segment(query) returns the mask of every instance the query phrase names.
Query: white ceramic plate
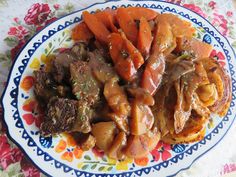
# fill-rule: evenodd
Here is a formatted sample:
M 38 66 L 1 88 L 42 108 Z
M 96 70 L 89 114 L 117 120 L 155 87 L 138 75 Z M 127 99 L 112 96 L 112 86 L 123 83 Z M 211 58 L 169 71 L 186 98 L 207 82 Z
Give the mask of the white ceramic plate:
M 103 3 L 98 3 L 68 15 L 56 21 L 48 26 L 33 37 L 23 49 L 16 59 L 9 76 L 6 89 L 2 99 L 5 121 L 7 125 L 9 134 L 15 142 L 44 173 L 53 176 L 87 176 L 85 177 L 94 176 L 98 177 L 103 176 L 171 176 L 177 174 L 180 170 L 188 168 L 193 162 L 212 148 L 222 139 L 234 121 L 236 113 L 235 107 L 236 79 L 235 73 L 236 69 L 235 55 L 227 40 L 205 19 L 193 12 L 177 5 L 171 4 L 166 2 L 152 1 L 110 1 Z M 44 64 L 48 62 L 47 54 L 57 52 L 59 48 L 70 47 L 73 43 L 70 37 L 70 32 L 74 25 L 81 21 L 81 14 L 83 10 L 87 10 L 91 12 L 97 9 L 104 9 L 108 7 L 115 9 L 122 6 L 133 6 L 150 8 L 161 13 L 170 13 L 178 15 L 179 17 L 191 22 L 197 30 L 196 37 L 214 46 L 216 53 L 221 52 L 225 59 L 221 58 L 220 62 L 227 70 L 232 79 L 233 86 L 232 87 L 233 97 L 231 105 L 227 115 L 223 118 L 214 117 L 214 127 L 208 128 L 205 138 L 197 143 L 177 145 L 172 145 L 164 144 L 160 142 L 154 151 L 145 158 L 132 160 L 128 159 L 122 162 L 117 162 L 106 157 L 95 149 L 92 151 L 84 152 L 73 142 L 69 136 L 63 135 L 45 138 L 41 137 L 38 130 L 38 120 L 41 114 L 37 107 L 33 93 L 32 83 L 34 78 L 32 72 L 41 68 Z

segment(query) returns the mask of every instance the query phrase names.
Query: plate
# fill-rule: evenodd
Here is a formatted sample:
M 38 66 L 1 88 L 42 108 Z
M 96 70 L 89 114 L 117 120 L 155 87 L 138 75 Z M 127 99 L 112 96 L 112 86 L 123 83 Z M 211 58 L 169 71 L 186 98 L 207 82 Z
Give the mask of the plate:
M 108 1 L 110 2 L 97 3 L 61 18 L 51 24 L 34 36 L 22 50 L 15 61 L 10 73 L 5 91 L 3 95 L 2 103 L 4 111 L 4 116 L 9 135 L 16 144 L 18 144 L 33 162 L 37 166 L 47 175 L 56 176 L 78 177 L 81 176 L 89 177 L 114 176 L 170 176 L 177 174 L 180 170 L 188 168 L 193 162 L 212 148 L 222 139 L 229 129 L 235 119 L 236 111 L 235 109 L 236 95 L 236 65 L 235 54 L 228 41 L 205 19 L 193 12 L 177 5 L 165 2 L 153 1 Z M 118 7 L 127 7 L 132 6 L 150 8 L 161 13 L 171 13 L 191 22 L 197 30 L 195 37 L 214 46 L 214 50 L 212 54 L 219 55 L 218 59 L 220 63 L 228 72 L 232 79 L 233 86 L 232 87 L 233 96 L 229 111 L 225 117 L 221 118 L 214 116 L 211 123 L 208 127 L 205 138 L 199 142 L 190 144 L 171 145 L 160 142 L 154 150 L 147 157 L 139 159 L 127 159 L 124 161 L 115 161 L 104 156 L 104 153 L 94 149 L 87 152 L 83 152 L 69 135 L 63 134 L 56 136 L 45 138 L 39 135 L 38 127 L 40 118 L 42 114 L 38 108 L 33 93 L 33 71 L 42 68 L 50 59 L 49 54 L 57 52 L 73 45 L 73 42 L 70 37 L 70 33 L 75 24 L 81 21 L 81 15 L 82 11 L 87 10 L 93 12 L 97 9 L 104 9 L 108 7 L 115 9 Z

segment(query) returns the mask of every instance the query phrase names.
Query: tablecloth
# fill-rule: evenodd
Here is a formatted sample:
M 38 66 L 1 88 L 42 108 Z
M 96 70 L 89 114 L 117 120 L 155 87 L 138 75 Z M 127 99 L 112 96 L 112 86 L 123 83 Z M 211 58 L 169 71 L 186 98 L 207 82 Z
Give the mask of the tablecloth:
M 0 32 L 0 95 L 1 95 L 6 83 L 8 72 L 15 57 L 20 50 L 27 42 L 30 37 L 45 26 L 60 17 L 73 11 L 87 6 L 96 2 L 101 2 L 104 0 L 73 0 L 69 1 L 57 0 L 0 0 L 0 23 L 1 25 Z M 189 176 L 200 177 L 212 177 L 219 176 L 230 173 L 236 172 L 236 130 L 235 123 L 223 140 L 213 149 L 198 160 L 188 169 L 180 172 L 177 176 L 185 177 Z M 212 1 L 208 0 L 204 1 L 200 0 L 167 0 L 170 2 L 178 4 L 194 11 L 209 20 L 223 35 L 227 37 L 234 49 L 236 49 L 236 23 L 234 1 L 230 0 L 222 0 Z M 0 177 L 11 176 L 19 177 L 23 176 L 30 177 L 35 177 L 44 176 L 27 158 L 15 144 L 10 141 L 6 134 L 6 130 L 2 120 L 3 118 L 1 106 L 0 108 Z M 221 57 L 221 53 L 217 53 L 217 57 Z

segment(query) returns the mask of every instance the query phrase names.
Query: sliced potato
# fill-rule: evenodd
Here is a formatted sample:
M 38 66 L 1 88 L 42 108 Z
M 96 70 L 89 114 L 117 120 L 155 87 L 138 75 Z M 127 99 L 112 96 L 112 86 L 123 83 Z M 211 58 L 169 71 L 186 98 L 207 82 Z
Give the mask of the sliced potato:
M 129 130 L 130 132 L 128 122 L 128 118 L 123 116 L 120 116 L 114 113 L 109 113 L 108 116 L 110 118 L 115 122 L 117 127 L 121 130 L 128 134 L 129 134 Z
M 125 146 L 127 142 L 127 138 L 125 133 L 124 132 L 120 132 L 116 137 L 108 151 L 108 155 L 110 158 L 117 159 L 123 159 L 124 155 L 122 151 L 121 153 L 123 147 Z
M 106 151 L 109 149 L 112 144 L 114 138 L 116 133 L 116 126 L 114 122 L 110 121 L 111 122 L 101 122 L 97 123 L 92 126 L 92 133 L 96 140 L 96 146 L 100 149 Z
M 148 147 L 149 151 L 152 151 L 156 146 L 160 139 L 160 133 L 161 132 L 157 131 L 157 128 L 153 129 L 155 130 L 149 131 L 145 134 L 140 136 L 141 143 L 142 142 L 147 142 Z
M 141 135 L 145 133 L 150 129 L 152 128 L 154 121 L 154 117 L 150 108 L 146 105 L 141 104 L 136 101 L 134 101 L 132 105 L 131 118 L 130 126 L 131 132 L 131 134 L 136 135 Z
M 127 157 L 134 158 L 139 158 L 147 156 L 147 155 L 149 152 L 148 144 L 145 140 L 143 143 L 143 140 L 139 137 L 141 136 L 135 135 L 130 135 L 128 139 L 127 145 L 124 151 L 124 152 Z
M 155 102 L 155 101 L 153 97 L 146 89 L 140 88 L 131 88 L 133 87 L 127 89 L 127 91 L 139 102 L 143 104 L 145 104 L 149 106 L 153 106 Z

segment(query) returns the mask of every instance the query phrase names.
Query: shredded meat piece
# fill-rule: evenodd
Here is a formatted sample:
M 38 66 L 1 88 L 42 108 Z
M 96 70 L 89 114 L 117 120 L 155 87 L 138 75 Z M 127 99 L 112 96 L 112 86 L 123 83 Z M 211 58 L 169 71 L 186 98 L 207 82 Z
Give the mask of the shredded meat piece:
M 56 82 L 60 83 L 65 82 L 65 83 L 69 83 L 70 76 L 70 72 L 69 68 L 70 64 L 76 60 L 76 57 L 73 52 L 67 51 L 60 54 L 59 53 L 53 61 L 52 59 L 52 74 Z
M 46 136 L 52 134 L 66 132 L 70 132 L 72 129 L 76 121 L 77 113 L 77 101 L 61 98 L 56 97 L 52 97 L 49 102 L 47 106 L 47 110 L 44 122 L 41 124 L 40 129 L 41 133 Z
M 92 74 L 91 68 L 89 67 L 87 62 L 81 61 L 80 60 L 70 64 L 71 81 L 72 85 L 72 91 L 74 95 L 75 95 L 77 99 L 82 101 L 83 102 L 87 102 L 85 103 L 89 106 L 94 104 L 100 99 L 99 95 L 100 91 L 100 87 L 98 83 L 95 79 Z

